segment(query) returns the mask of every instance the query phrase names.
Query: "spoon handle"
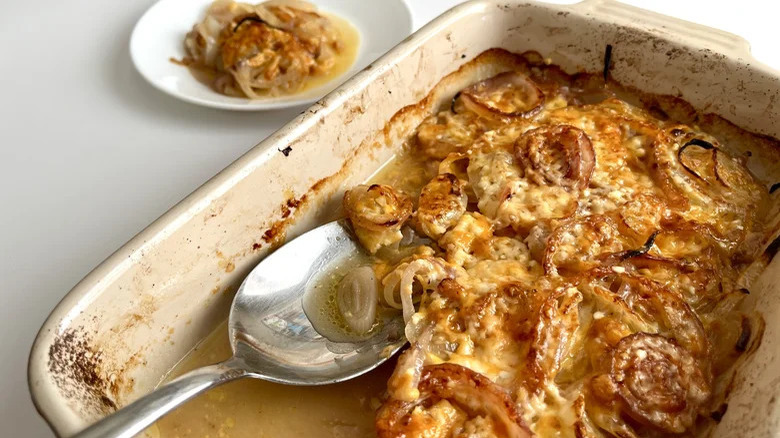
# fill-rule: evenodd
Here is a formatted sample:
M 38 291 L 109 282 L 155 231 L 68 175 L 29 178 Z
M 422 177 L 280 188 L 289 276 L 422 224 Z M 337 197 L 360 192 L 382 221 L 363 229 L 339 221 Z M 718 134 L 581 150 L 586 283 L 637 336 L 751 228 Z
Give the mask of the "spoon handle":
M 249 373 L 243 369 L 236 359 L 232 358 L 224 362 L 193 370 L 183 375 L 92 425 L 72 438 L 131 438 L 145 429 L 155 421 L 186 401 L 204 391 L 230 381 L 247 376 Z

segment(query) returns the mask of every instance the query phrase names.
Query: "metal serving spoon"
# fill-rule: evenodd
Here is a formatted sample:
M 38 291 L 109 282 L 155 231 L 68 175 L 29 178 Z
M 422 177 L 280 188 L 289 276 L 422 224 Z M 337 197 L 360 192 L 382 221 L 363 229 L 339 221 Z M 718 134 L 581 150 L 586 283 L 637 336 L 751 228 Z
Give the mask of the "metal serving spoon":
M 384 322 L 373 337 L 356 343 L 335 343 L 320 335 L 314 328 L 304 312 L 302 303 L 312 277 L 351 255 L 362 251 L 345 225 L 339 222 L 331 222 L 306 233 L 284 245 L 259 263 L 244 280 L 233 301 L 228 324 L 233 357 L 223 362 L 191 371 L 94 424 L 78 434 L 78 438 L 132 437 L 175 408 L 203 391 L 239 378 L 250 377 L 291 385 L 324 385 L 348 380 L 376 368 L 405 344 L 401 317 Z

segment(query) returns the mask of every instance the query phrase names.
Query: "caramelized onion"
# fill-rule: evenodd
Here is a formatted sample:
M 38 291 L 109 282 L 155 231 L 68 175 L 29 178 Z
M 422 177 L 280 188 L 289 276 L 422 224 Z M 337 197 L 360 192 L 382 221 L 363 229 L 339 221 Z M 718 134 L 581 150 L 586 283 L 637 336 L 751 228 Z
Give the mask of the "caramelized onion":
M 687 351 L 662 336 L 643 333 L 638 333 L 626 337 L 619 342 L 613 354 L 610 376 L 626 413 L 637 421 L 670 433 L 683 433 L 692 426 L 700 410 L 704 408 L 710 396 L 711 390 L 710 385 L 694 359 Z
M 710 360 L 710 345 L 703 326 L 700 320 L 687 303 L 658 283 L 650 279 L 626 273 L 618 273 L 608 268 L 596 268 L 596 277 L 605 282 L 612 295 L 628 304 L 632 312 L 641 316 L 644 320 L 657 322 L 661 327 L 661 331 L 671 337 L 704 365 Z
M 545 384 L 553 379 L 558 372 L 564 359 L 568 357 L 570 348 L 576 331 L 579 326 L 579 319 L 578 304 L 582 301 L 582 296 L 574 287 L 554 292 L 545 300 L 538 312 L 538 319 L 533 329 L 531 346 L 528 356 L 528 377 L 525 384 L 530 393 L 539 393 Z
M 455 225 L 466 210 L 468 199 L 461 181 L 454 175 L 450 173 L 444 173 L 438 175 L 423 188 L 419 198 L 416 217 L 422 231 L 431 238 L 438 239 L 450 228 Z
M 664 202 L 656 196 L 648 193 L 639 193 L 631 197 L 627 202 L 620 206 L 619 211 L 620 222 L 619 227 L 621 232 L 629 236 L 639 239 L 645 238 L 654 231 L 658 230 L 665 214 L 666 206 Z
M 568 271 L 581 272 L 595 267 L 600 264 L 604 254 L 614 253 L 622 249 L 623 245 L 619 240 L 619 234 L 614 220 L 608 216 L 600 215 L 593 215 L 580 218 L 567 220 L 553 230 L 547 239 L 543 257 L 543 265 L 546 275 L 557 275 L 560 268 L 564 268 Z M 571 236 L 575 236 L 576 241 L 572 248 L 566 248 L 564 246 Z M 562 257 L 557 256 L 564 248 L 571 251 Z
M 460 92 L 460 98 L 466 108 L 482 117 L 503 121 L 509 121 L 515 119 L 529 118 L 540 112 L 545 102 L 545 96 L 541 89 L 528 77 L 518 72 L 506 72 L 467 87 Z
M 272 26 L 262 19 L 256 16 L 250 15 L 249 15 L 242 18 L 237 22 L 233 28 L 233 32 L 235 33 L 243 23 L 248 22 L 255 22 L 260 23 L 266 25 L 270 27 L 273 27 L 278 29 L 278 27 Z
M 483 416 L 491 421 L 495 436 L 510 438 L 525 438 L 533 435 L 522 419 L 512 400 L 504 390 L 484 376 L 460 365 L 450 364 L 424 366 L 419 384 L 419 398 L 413 402 L 390 399 L 380 408 L 376 420 L 376 428 L 379 438 L 395 438 L 419 436 L 425 431 L 419 429 L 419 425 L 412 420 L 419 407 L 425 409 L 426 403 L 445 400 L 463 410 L 471 417 Z
M 368 265 L 351 270 L 339 283 L 337 294 L 337 304 L 340 312 L 351 329 L 360 335 L 369 331 L 373 326 L 376 315 L 376 311 L 378 296 L 376 279 L 373 268 Z
M 687 165 L 683 159 L 683 154 L 686 149 L 693 146 L 699 147 L 706 150 L 712 150 L 712 156 L 713 162 L 717 162 L 717 148 L 714 147 L 712 143 L 700 139 L 694 138 L 683 145 L 677 152 L 677 158 L 680 163 L 687 171 L 695 176 L 700 179 L 704 180 L 704 178 L 697 172 L 693 169 Z M 714 173 L 714 166 L 713 171 Z
M 761 196 L 761 187 L 741 161 L 732 157 L 718 146 L 709 141 L 696 137 L 690 138 L 695 135 L 678 127 L 659 134 L 654 144 L 653 161 L 652 166 L 656 179 L 672 200 L 680 207 L 686 207 L 688 203 L 687 197 L 692 195 L 683 193 L 693 188 L 717 202 L 735 206 L 757 201 Z M 676 161 L 669 160 L 672 152 L 676 152 Z M 682 143 L 685 138 L 691 139 Z M 690 180 L 689 174 L 695 178 Z M 681 142 L 682 146 L 677 147 Z
M 580 129 L 569 125 L 555 125 L 532 129 L 524 133 L 515 144 L 515 150 L 516 156 L 521 166 L 532 169 L 545 177 L 547 183 L 558 185 L 571 189 L 582 190 L 588 186 L 595 166 L 595 153 L 591 142 L 587 134 Z
M 658 236 L 658 231 L 654 231 L 649 237 L 645 243 L 641 247 L 637 249 L 624 251 L 619 253 L 615 254 L 620 261 L 625 260 L 647 254 L 654 245 L 657 234 Z
M 390 228 L 400 228 L 412 213 L 412 202 L 409 197 L 387 185 L 374 184 L 369 186 L 365 185 L 360 185 L 346 192 L 343 202 L 346 213 L 353 225 L 371 230 L 381 231 Z

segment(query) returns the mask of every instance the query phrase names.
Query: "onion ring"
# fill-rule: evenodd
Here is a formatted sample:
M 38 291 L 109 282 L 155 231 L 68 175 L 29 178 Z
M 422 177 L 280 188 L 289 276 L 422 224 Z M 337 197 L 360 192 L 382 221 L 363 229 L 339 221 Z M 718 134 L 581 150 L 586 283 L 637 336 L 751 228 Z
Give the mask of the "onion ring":
M 529 118 L 539 113 L 544 105 L 545 97 L 541 89 L 528 77 L 518 72 L 505 72 L 467 87 L 460 92 L 460 98 L 465 107 L 482 117 L 506 122 L 512 120 Z
M 609 374 L 617 389 L 617 394 L 622 403 L 624 411 L 635 420 L 666 432 L 681 433 L 692 427 L 700 409 L 704 409 L 711 393 L 710 385 L 693 358 L 687 351 L 662 336 L 643 333 L 637 333 L 622 339 L 613 352 L 611 369 Z
M 556 125 L 549 127 L 543 127 L 532 129 L 524 133 L 517 141 L 515 145 L 515 156 L 523 167 L 530 168 L 542 174 L 548 183 L 565 187 L 569 189 L 582 190 L 588 186 L 595 166 L 595 153 L 590 139 L 586 133 L 580 129 L 569 125 Z M 555 152 L 563 152 L 563 162 L 559 164 Z M 554 167 L 560 167 L 562 175 L 555 175 Z
M 407 402 L 395 399 L 388 400 L 379 410 L 376 420 L 376 428 L 379 438 L 397 438 L 415 436 L 423 431 L 415 430 L 415 423 L 410 420 L 417 407 L 425 408 L 426 404 L 440 400 L 446 400 L 465 411 L 471 416 L 483 416 L 491 420 L 496 436 L 511 438 L 529 438 L 533 435 L 522 419 L 513 402 L 505 390 L 482 375 L 462 366 L 453 364 L 424 366 L 418 387 L 421 396 L 414 402 Z
M 374 184 L 369 186 L 361 185 L 355 187 L 344 194 L 343 205 L 347 215 L 353 225 L 372 230 L 382 231 L 389 228 L 400 228 L 412 213 L 412 203 L 411 198 L 387 185 Z
M 415 216 L 422 231 L 428 236 L 434 239 L 438 239 L 449 229 L 454 226 L 466 211 L 468 199 L 464 186 L 460 179 L 450 173 L 442 173 L 437 176 L 422 189 L 418 203 L 418 207 Z

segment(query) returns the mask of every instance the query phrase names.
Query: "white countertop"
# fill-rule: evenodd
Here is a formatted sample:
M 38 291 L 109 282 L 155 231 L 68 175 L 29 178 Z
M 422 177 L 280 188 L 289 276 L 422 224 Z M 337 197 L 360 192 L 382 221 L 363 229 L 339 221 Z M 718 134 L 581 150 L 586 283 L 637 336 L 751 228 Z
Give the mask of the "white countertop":
M 0 196 L 0 296 L 0 428 L 4 437 L 35 437 L 52 435 L 31 404 L 26 381 L 27 356 L 38 327 L 64 294 L 103 259 L 198 186 L 301 111 L 295 108 L 276 112 L 239 113 L 206 109 L 172 99 L 149 86 L 133 69 L 128 54 L 128 38 L 135 22 L 155 0 L 109 1 L 71 0 L 38 2 L 20 1 L 6 2 L 0 21 L 0 39 L 4 44 L 0 83 L 6 90 L 0 109 Z M 643 2 L 635 0 L 628 2 L 739 34 L 752 42 L 754 56 L 765 63 L 780 69 L 780 53 L 776 49 L 776 20 L 780 7 L 775 1 L 656 0 Z M 415 30 L 459 0 L 407 0 L 413 13 Z

